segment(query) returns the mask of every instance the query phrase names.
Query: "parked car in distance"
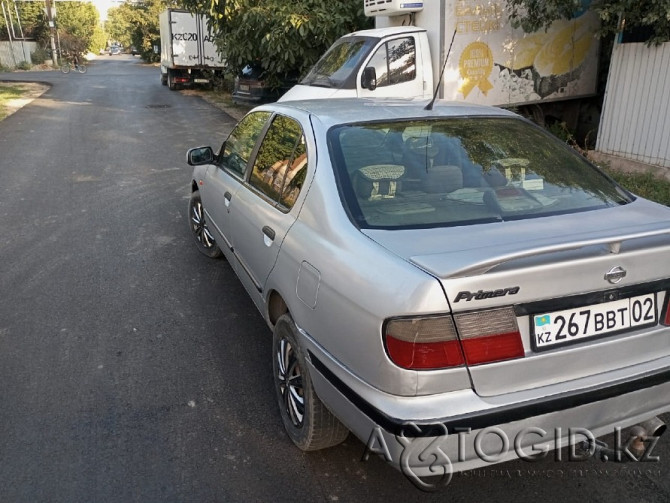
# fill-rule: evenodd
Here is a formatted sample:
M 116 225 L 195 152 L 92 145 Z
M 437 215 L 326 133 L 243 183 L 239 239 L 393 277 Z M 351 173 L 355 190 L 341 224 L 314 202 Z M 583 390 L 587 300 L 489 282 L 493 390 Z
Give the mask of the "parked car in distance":
M 260 104 L 274 102 L 276 101 L 297 82 L 297 78 L 287 78 L 283 80 L 279 86 L 274 87 L 270 85 L 266 79 L 266 72 L 259 64 L 248 64 L 242 70 L 239 75 L 235 77 L 233 95 L 232 93 L 233 101 L 237 103 L 254 104 Z
M 121 48 L 118 46 L 111 46 L 109 52 L 109 54 L 110 56 L 115 55 L 120 55 L 121 53 Z
M 275 394 L 285 429 L 294 444 L 307 451 L 338 445 L 350 431 L 408 476 L 435 475 L 435 464 L 449 473 L 538 454 L 582 440 L 570 430 L 577 427 L 597 437 L 634 424 L 636 439 L 660 434 L 666 427 L 657 416 L 670 410 L 670 209 L 631 194 L 554 136 L 507 110 L 456 103 L 438 103 L 427 111 L 425 101 L 343 99 L 276 103 L 255 108 L 239 122 L 216 153 L 210 146 L 188 150 L 187 161 L 193 168 L 187 220 L 199 251 L 210 257 L 225 256 L 272 331 Z

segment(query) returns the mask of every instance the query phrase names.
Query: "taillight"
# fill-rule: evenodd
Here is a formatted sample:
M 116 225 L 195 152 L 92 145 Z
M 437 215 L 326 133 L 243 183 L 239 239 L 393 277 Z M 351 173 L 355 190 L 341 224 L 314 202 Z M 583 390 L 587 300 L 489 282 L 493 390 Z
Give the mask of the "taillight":
M 441 316 L 391 319 L 386 322 L 384 334 L 388 355 L 395 364 L 403 368 L 415 370 L 426 370 L 460 366 L 464 364 L 473 365 L 495 362 L 523 357 L 525 353 L 513 308 L 506 308 L 461 314 Z
M 664 312 L 663 321 L 662 323 L 667 326 L 670 326 L 670 291 L 668 291 L 667 293 L 666 291 L 666 296 Z
M 444 316 L 394 319 L 387 321 L 384 332 L 387 351 L 389 356 L 394 363 L 403 368 L 417 370 L 436 369 L 463 365 L 465 362 L 452 317 L 449 315 Z
M 515 314 L 512 308 L 503 308 L 455 315 L 456 326 L 460 337 L 467 364 L 472 365 L 501 361 L 525 356 Z

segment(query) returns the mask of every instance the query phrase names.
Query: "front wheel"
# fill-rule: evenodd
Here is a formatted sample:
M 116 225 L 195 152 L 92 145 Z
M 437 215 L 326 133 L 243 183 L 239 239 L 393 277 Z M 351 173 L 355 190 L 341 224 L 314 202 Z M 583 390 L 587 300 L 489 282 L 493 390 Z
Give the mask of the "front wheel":
M 191 196 L 188 205 L 189 225 L 199 251 L 210 258 L 217 258 L 222 255 L 222 251 L 216 243 L 214 238 L 207 224 L 206 218 L 199 191 L 194 191 Z
M 87 70 L 87 68 L 85 65 L 79 64 L 77 68 L 77 71 L 82 74 L 85 74 Z
M 310 374 L 303 352 L 298 343 L 297 329 L 290 315 L 285 313 L 276 323 L 273 335 L 273 366 L 276 395 L 283 424 L 289 436 L 296 446 L 305 451 L 319 450 L 337 445 L 344 441 L 349 433 L 345 426 L 329 411 L 317 395 L 313 387 Z
M 69 63 L 63 63 L 60 68 L 62 73 L 66 74 L 70 72 L 70 67 Z

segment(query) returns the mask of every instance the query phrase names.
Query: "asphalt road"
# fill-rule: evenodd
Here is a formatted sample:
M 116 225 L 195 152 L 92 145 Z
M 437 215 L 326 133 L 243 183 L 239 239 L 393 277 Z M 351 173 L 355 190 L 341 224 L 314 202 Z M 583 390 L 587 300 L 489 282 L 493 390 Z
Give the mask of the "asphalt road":
M 513 462 L 454 476 L 450 484 L 434 495 L 418 491 L 410 482 L 376 456 L 362 462 L 364 445 L 351 436 L 342 446 L 306 455 L 295 448 L 284 433 L 272 390 L 270 333 L 225 260 L 211 261 L 199 253 L 191 241 L 185 216 L 190 172 L 183 158 L 188 147 L 210 144 L 218 147 L 235 123 L 230 117 L 197 98 L 160 86 L 158 68 L 140 64 L 136 57 L 105 57 L 91 65 L 86 75 L 51 72 L 0 74 L 0 80 L 48 81 L 52 89 L 0 124 L 0 502 L 41 502 L 396 501 L 486 501 L 545 502 L 575 500 L 599 502 L 626 501 L 666 502 L 670 500 L 670 435 L 662 439 L 654 452 L 660 462 L 616 464 L 591 459 L 583 462 L 556 461 L 553 455 L 535 463 Z

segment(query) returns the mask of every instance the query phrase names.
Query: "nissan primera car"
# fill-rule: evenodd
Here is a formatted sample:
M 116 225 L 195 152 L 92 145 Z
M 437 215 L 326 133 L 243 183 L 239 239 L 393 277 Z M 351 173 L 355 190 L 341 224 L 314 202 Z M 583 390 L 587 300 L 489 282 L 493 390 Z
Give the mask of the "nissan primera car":
M 406 472 L 419 476 L 467 469 L 516 458 L 542 457 L 555 448 L 613 432 L 615 428 L 636 425 L 639 445 L 666 428 L 656 417 L 670 408 L 670 209 L 628 193 L 577 153 L 521 117 L 501 109 L 439 102 L 429 111 L 424 104 L 410 101 L 326 100 L 270 104 L 254 109 L 238 123 L 216 154 L 210 146 L 191 149 L 186 156 L 193 169 L 188 221 L 199 250 L 210 257 L 225 256 L 272 331 L 274 379 L 279 410 L 288 435 L 301 450 L 314 450 L 336 445 L 352 432 L 372 451 Z

